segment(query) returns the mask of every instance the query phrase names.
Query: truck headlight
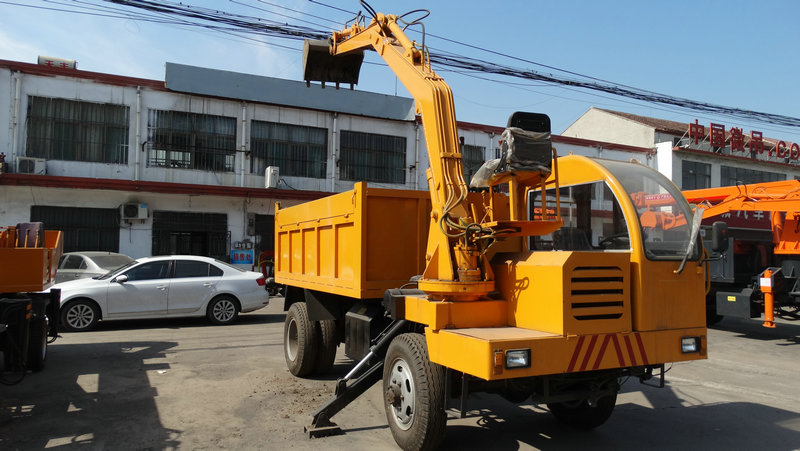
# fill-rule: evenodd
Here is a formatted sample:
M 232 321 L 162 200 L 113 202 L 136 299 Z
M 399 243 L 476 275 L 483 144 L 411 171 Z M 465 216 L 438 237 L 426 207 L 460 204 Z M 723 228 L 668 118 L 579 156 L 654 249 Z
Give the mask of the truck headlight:
M 699 352 L 700 348 L 700 341 L 699 337 L 681 337 L 681 347 L 682 353 L 692 353 Z
M 510 350 L 506 351 L 505 355 L 506 359 L 505 366 L 507 369 L 524 368 L 529 368 L 531 365 L 531 353 L 530 349 L 520 349 L 516 350 Z

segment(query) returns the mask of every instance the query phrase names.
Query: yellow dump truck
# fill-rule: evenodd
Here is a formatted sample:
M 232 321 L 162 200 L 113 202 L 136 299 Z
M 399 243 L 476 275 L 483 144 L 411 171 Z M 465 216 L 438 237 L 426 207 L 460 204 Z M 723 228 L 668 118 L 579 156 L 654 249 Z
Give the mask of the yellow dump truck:
M 346 355 L 358 363 L 337 384 L 334 398 L 316 412 L 307 430 L 312 437 L 339 432 L 331 417 L 381 379 L 387 420 L 397 444 L 404 449 L 434 449 L 444 438 L 447 408 L 457 406 L 464 415 L 471 392 L 494 392 L 514 402 L 544 403 L 559 420 L 581 429 L 599 426 L 612 414 L 621 378 L 631 377 L 664 386 L 664 363 L 706 358 L 705 295 L 706 280 L 698 219 L 678 189 L 661 174 L 640 164 L 566 156 L 558 158 L 550 140 L 550 123 L 546 114 L 514 113 L 503 136 L 503 158 L 487 162 L 474 179 L 471 191 L 464 180 L 451 91 L 430 66 L 426 49 L 407 38 L 400 24 L 411 20 L 376 13 L 364 4 L 372 17 L 334 34 L 329 42 L 306 42 L 305 80 L 353 84 L 364 49 L 374 49 L 384 58 L 416 100 L 422 119 L 429 156 L 428 192 L 381 189 L 357 182 L 353 190 L 288 208 L 275 208 L 275 280 L 286 285 L 284 351 L 289 370 L 298 377 L 323 374 L 331 369 L 338 345 L 344 343 Z
M 61 231 L 45 231 L 41 223 L 24 223 L 13 226 L 0 228 L 0 350 L 3 355 L 3 370 L 0 374 L 0 384 L 20 383 L 27 370 L 39 371 L 43 369 L 46 359 L 48 342 L 56 340 L 60 291 L 55 288 L 46 293 L 42 292 L 54 284 L 56 271 L 63 247 Z

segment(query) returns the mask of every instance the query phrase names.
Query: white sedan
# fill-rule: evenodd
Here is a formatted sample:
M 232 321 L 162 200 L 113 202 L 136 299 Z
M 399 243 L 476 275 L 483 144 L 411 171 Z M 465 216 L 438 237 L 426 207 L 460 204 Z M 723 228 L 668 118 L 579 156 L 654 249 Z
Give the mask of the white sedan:
M 264 276 L 260 273 L 244 270 L 212 258 L 196 256 L 183 256 L 179 255 L 141 258 L 98 278 L 77 280 L 57 284 L 52 287 L 61 289 L 61 323 L 66 330 L 83 331 L 91 329 L 101 320 L 137 319 L 150 318 L 205 316 L 214 324 L 229 324 L 234 322 L 240 312 L 250 312 L 265 307 L 269 301 L 269 295 L 266 289 Z

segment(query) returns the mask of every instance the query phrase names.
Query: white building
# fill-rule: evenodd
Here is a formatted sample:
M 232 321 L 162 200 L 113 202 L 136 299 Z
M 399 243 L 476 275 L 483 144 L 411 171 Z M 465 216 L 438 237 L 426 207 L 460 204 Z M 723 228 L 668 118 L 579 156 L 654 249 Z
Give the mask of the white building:
M 684 123 L 595 108 L 591 108 L 564 131 L 563 136 L 611 142 L 655 150 L 655 168 L 668 177 L 682 190 L 735 185 L 737 183 L 753 183 L 800 178 L 800 145 L 762 136 L 758 131 L 748 131 L 715 123 L 701 124 L 696 122 Z
M 0 60 L 0 125 L 0 149 L 6 161 L 0 174 L 0 226 L 38 220 L 65 233 L 65 250 L 113 250 L 136 257 L 181 253 L 208 255 L 223 259 L 255 256 L 272 249 L 274 202 L 287 206 L 352 188 L 354 181 L 366 181 L 372 186 L 405 189 L 427 189 L 425 174 L 428 162 L 423 131 L 412 99 L 358 91 L 325 89 L 300 82 L 166 63 L 165 82 L 56 67 Z M 614 144 L 554 135 L 553 143 L 560 155 L 571 153 L 615 159 L 637 159 L 648 166 L 656 166 L 654 145 Z M 485 160 L 498 157 L 501 127 L 459 122 L 458 126 L 467 177 Z M 277 168 L 277 177 L 265 176 L 267 167 Z

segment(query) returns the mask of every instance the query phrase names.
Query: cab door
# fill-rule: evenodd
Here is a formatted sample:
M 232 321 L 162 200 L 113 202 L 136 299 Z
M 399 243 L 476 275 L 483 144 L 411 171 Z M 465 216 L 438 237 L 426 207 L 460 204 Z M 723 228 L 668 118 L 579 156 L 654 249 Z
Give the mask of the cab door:
M 171 260 L 160 260 L 143 263 L 132 268 L 115 277 L 110 283 L 107 293 L 107 300 L 108 316 L 112 318 L 162 316 L 166 314 L 170 284 L 169 274 Z

